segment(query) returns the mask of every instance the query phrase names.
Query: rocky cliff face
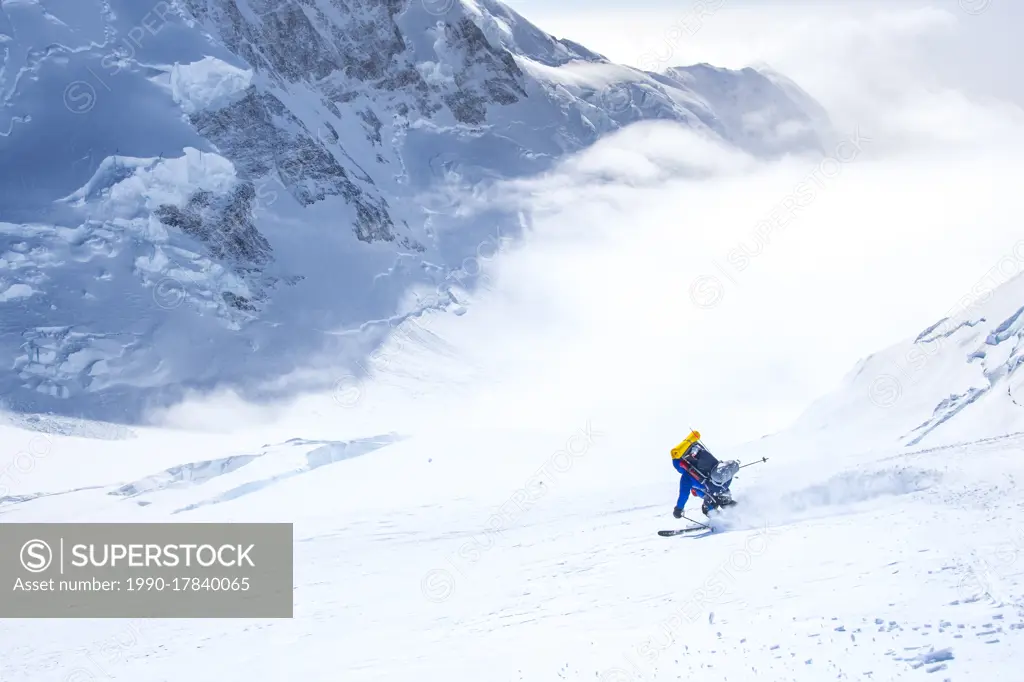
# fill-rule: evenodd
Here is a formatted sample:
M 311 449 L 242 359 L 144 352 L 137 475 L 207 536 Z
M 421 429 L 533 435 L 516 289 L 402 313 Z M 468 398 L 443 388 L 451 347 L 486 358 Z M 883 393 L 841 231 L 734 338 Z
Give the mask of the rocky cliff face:
M 673 69 L 661 76 L 616 67 L 598 55 L 548 36 L 503 5 L 409 0 L 295 0 L 291 2 L 243 0 L 185 0 L 186 20 L 239 57 L 252 69 L 257 83 L 224 107 L 193 113 L 189 119 L 198 132 L 253 179 L 275 175 L 301 205 L 309 205 L 330 196 L 343 196 L 355 212 L 353 227 L 360 240 L 397 242 L 406 248 L 425 249 L 410 233 L 408 219 L 394 216 L 386 197 L 396 189 L 383 180 L 409 156 L 400 144 L 411 125 L 460 126 L 441 133 L 454 138 L 498 134 L 514 119 L 540 118 L 529 114 L 539 110 L 559 141 L 558 147 L 536 150 L 536 135 L 511 134 L 523 157 L 543 151 L 549 158 L 585 147 L 603 132 L 645 118 L 669 118 L 700 125 L 750 151 L 767 154 L 816 146 L 820 141 L 809 114 L 766 77 L 750 68 L 737 73 L 705 66 Z M 565 65 L 618 68 L 620 82 L 603 89 L 565 87 L 556 74 L 525 70 L 521 64 L 555 70 Z M 351 150 L 339 130 L 362 139 Z M 391 140 L 381 136 L 387 127 Z
M 567 153 L 583 149 L 608 132 L 640 120 L 668 119 L 761 156 L 820 147 L 821 114 L 793 85 L 752 70 L 734 72 L 701 65 L 653 74 L 618 65 L 570 41 L 550 36 L 495 0 L 181 0 L 144 7 L 134 0 L 86 0 L 57 8 L 27 0 L 0 5 L 0 155 L 23 160 L 0 169 L 0 388 L 14 407 L 71 411 L 136 394 L 280 378 L 335 331 L 365 352 L 380 334 L 355 332 L 415 311 L 398 307 L 412 285 L 437 286 L 479 245 L 482 228 L 431 196 L 436 186 L 464 186 L 541 172 Z M 486 230 L 514 236 L 518 224 L 513 216 L 489 215 Z M 423 305 L 445 306 L 444 296 Z

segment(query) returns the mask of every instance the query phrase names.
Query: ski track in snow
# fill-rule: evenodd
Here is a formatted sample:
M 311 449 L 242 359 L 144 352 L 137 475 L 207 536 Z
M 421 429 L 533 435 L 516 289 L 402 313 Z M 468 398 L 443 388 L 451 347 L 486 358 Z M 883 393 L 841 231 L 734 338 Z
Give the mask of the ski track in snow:
M 57 495 L 41 471 L 3 500 L 4 520 L 296 520 L 295 619 L 286 621 L 9 621 L 0 623 L 0 679 L 11 682 L 81 679 L 142 680 L 184 679 L 507 680 L 597 680 L 601 682 L 690 679 L 747 680 L 970 680 L 1024 669 L 1023 531 L 1019 521 L 1024 502 L 1010 482 L 1020 469 L 1020 443 L 1008 438 L 899 455 L 884 449 L 870 455 L 792 462 L 805 476 L 787 480 L 782 461 L 745 470 L 734 486 L 740 505 L 713 522 L 719 532 L 662 538 L 655 531 L 687 525 L 670 517 L 676 478 L 668 468 L 658 480 L 607 483 L 577 466 L 529 504 L 499 486 L 462 495 L 446 488 L 448 462 L 470 462 L 479 448 L 472 442 L 441 443 L 385 436 L 342 444 L 297 439 L 244 454 L 174 462 L 142 431 L 131 447 L 155 449 L 167 466 L 129 477 L 110 462 L 107 483 Z M 525 449 L 519 443 L 491 445 L 496 462 Z M 54 448 L 68 457 L 89 458 L 58 434 Z M 690 504 L 686 515 L 703 521 L 698 505 Z

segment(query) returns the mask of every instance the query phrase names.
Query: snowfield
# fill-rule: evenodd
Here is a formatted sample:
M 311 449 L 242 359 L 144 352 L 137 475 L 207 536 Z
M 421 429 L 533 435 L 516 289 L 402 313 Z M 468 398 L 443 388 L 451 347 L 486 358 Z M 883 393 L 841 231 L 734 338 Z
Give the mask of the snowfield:
M 341 441 L 294 441 L 230 445 L 223 437 L 140 430 L 95 441 L 3 428 L 3 443 L 21 443 L 21 452 L 3 471 L 2 521 L 295 521 L 295 618 L 276 621 L 6 621 L 0 624 L 0 680 L 19 681 L 232 679 L 459 680 L 667 680 L 671 679 L 874 680 L 999 678 L 1022 667 L 1024 536 L 1016 522 L 1023 504 L 1014 479 L 1024 473 L 1022 435 L 904 453 L 894 448 L 865 454 L 795 459 L 764 444 L 756 454 L 770 459 L 740 472 L 734 486 L 741 505 L 712 532 L 662 539 L 655 531 L 683 525 L 670 517 L 677 484 L 665 447 L 663 466 L 617 467 L 625 442 L 621 431 L 592 422 L 564 432 L 496 431 L 426 433 L 406 438 L 391 434 Z M 201 450 L 220 454 L 198 461 L 184 454 Z M 687 515 L 705 521 L 692 502 Z

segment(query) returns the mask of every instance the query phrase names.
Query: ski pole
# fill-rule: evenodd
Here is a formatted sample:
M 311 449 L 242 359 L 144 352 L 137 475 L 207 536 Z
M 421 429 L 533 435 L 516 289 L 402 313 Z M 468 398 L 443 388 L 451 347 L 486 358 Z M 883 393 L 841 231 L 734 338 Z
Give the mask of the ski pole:
M 710 526 L 705 525 L 690 518 L 684 515 L 681 515 L 681 519 L 682 518 L 694 524 L 702 527 L 707 529 L 711 529 Z
M 745 468 L 759 463 L 763 463 L 767 461 L 767 457 L 762 457 L 762 459 L 748 464 L 740 466 L 739 469 Z

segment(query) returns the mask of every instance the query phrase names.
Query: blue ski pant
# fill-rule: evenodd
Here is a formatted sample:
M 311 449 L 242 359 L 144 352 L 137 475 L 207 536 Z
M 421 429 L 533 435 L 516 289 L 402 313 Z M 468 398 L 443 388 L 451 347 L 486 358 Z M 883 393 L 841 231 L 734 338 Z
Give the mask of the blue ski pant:
M 706 487 L 686 471 L 682 471 L 679 489 L 679 496 L 676 505 L 680 509 L 684 508 L 690 494 L 703 498 L 707 491 Z

